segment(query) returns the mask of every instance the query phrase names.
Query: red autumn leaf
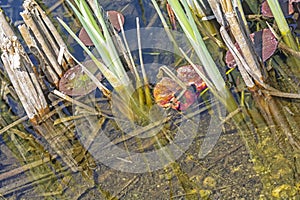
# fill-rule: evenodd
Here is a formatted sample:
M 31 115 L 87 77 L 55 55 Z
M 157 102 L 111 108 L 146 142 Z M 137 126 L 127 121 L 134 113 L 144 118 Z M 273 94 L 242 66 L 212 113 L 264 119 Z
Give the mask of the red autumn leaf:
M 279 0 L 279 3 L 283 12 L 285 16 L 290 15 L 294 13 L 294 9 L 293 4 L 294 3 L 300 2 L 300 0 L 289 0 L 288 2 L 285 0 Z M 268 17 L 273 17 L 273 15 L 267 2 L 268 1 L 264 1 L 261 6 L 261 12 L 263 16 Z
M 172 103 L 177 103 L 175 102 L 176 98 L 175 95 L 181 88 L 175 81 L 170 78 L 166 77 L 163 77 L 156 85 L 154 88 L 153 93 L 154 98 L 156 103 L 160 106 L 163 107 L 167 107 L 171 106 L 175 109 L 176 109 L 180 106 L 178 105 L 172 105 Z
M 250 34 L 250 37 L 253 43 L 254 43 L 254 47 L 257 54 L 262 60 L 264 62 L 268 59 L 273 55 L 277 48 L 278 42 L 273 34 L 270 29 L 263 29 L 263 30 Z M 231 68 L 235 66 L 236 64 L 234 59 L 233 56 L 230 51 L 227 51 L 225 58 L 225 61 L 227 65 Z M 237 43 L 235 45 L 241 54 L 241 51 Z
M 191 65 L 186 65 L 188 66 L 183 66 L 178 68 L 177 71 L 177 77 L 182 81 L 188 85 L 191 86 L 191 85 L 195 85 L 197 90 L 198 91 L 200 92 L 201 91 L 207 87 L 205 83 L 194 69 Z M 198 68 L 203 74 L 204 72 L 201 66 L 197 65 Z
M 162 107 L 171 107 L 174 109 L 183 111 L 189 108 L 197 99 L 198 93 L 207 87 L 203 80 L 199 76 L 191 65 L 183 66 L 177 69 L 177 77 L 187 86 L 195 85 L 197 91 L 193 91 L 188 89 L 184 92 L 183 96 L 178 99 L 177 95 L 182 91 L 182 88 L 173 80 L 167 77 L 162 78 L 156 85 L 153 92 L 154 98 L 157 104 Z M 203 71 L 202 67 L 198 66 L 199 70 Z

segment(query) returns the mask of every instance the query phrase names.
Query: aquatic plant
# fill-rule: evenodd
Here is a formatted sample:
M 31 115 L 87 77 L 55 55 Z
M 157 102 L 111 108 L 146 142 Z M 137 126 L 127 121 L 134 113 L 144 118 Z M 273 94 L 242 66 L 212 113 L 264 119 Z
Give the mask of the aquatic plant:
M 58 19 L 60 22 L 88 54 L 96 64 L 100 70 L 114 88 L 118 89 L 119 88 L 125 87 L 130 84 L 129 78 L 126 72 L 118 54 L 109 31 L 106 25 L 105 18 L 104 20 L 102 10 L 96 2 L 96 12 L 94 17 L 91 10 L 86 1 L 78 0 L 75 2 L 77 7 L 71 3 L 69 3 L 78 18 L 82 24 L 96 48 L 96 49 L 101 57 L 103 63 L 99 61 L 93 53 L 85 46 L 71 29 L 62 20 Z
M 269 6 L 271 10 L 277 24 L 279 30 L 282 36 L 285 43 L 291 48 L 295 50 L 298 50 L 298 47 L 296 42 L 292 34 L 287 22 L 285 18 L 282 10 L 278 1 L 271 0 L 267 0 Z
M 69 3 L 82 25 L 85 31 L 94 45 L 98 55 L 100 55 L 101 61 L 97 57 L 76 35 L 68 26 L 66 23 L 59 19 L 59 21 L 91 58 L 104 76 L 112 86 L 115 94 L 119 94 L 120 105 L 118 105 L 123 112 L 125 112 L 129 120 L 133 120 L 139 117 L 147 119 L 146 115 L 143 110 L 151 108 L 152 100 L 146 75 L 144 71 L 141 50 L 139 50 L 141 62 L 142 78 L 140 76 L 133 61 L 130 51 L 126 52 L 128 48 L 126 41 L 125 35 L 123 34 L 125 44 L 122 43 L 120 38 L 110 27 L 108 21 L 109 17 L 113 20 L 114 26 L 123 33 L 124 32 L 122 25 L 123 21 L 118 12 L 116 16 L 112 17 L 110 12 L 106 13 L 96 1 L 93 5 L 93 11 L 86 1 L 76 0 L 74 5 L 69 2 Z M 93 74 L 89 74 L 90 78 L 92 78 L 96 85 L 110 98 L 111 92 L 96 79 Z M 129 67 L 134 78 L 134 81 L 129 78 L 129 74 L 125 69 Z M 125 58 L 126 64 L 123 63 L 120 58 L 120 48 Z M 118 47 L 115 46 L 115 42 L 113 38 L 117 38 Z M 131 101 L 133 103 L 128 107 L 126 104 Z M 139 27 L 137 27 L 137 34 L 139 34 Z M 81 65 L 84 70 L 88 73 L 84 66 Z M 139 26 L 138 18 L 137 20 L 137 26 Z M 138 42 L 140 45 L 140 40 L 138 36 Z
M 270 186 L 273 178 L 276 171 L 272 171 L 266 175 L 262 173 L 266 171 L 266 166 L 272 165 L 271 163 L 277 162 L 277 159 L 273 160 L 269 158 L 271 155 L 283 158 L 288 163 L 293 162 L 290 159 L 291 153 L 288 149 L 294 148 L 298 155 L 300 148 L 296 131 L 294 131 L 295 125 L 288 116 L 284 114 L 282 105 L 285 104 L 274 97 L 277 96 L 288 98 L 299 98 L 298 94 L 288 94 L 283 92 L 268 85 L 267 74 L 254 50 L 253 44 L 249 39 L 249 31 L 246 26 L 243 11 L 239 1 L 223 0 L 219 1 L 213 0 L 208 0 L 216 18 L 221 27 L 220 32 L 225 43 L 232 54 L 238 67 L 240 75 L 252 96 L 252 99 L 245 102 L 244 95 L 244 91 L 242 91 L 240 101 L 243 113 L 240 118 L 233 117 L 241 135 L 245 142 L 253 159 L 254 166 L 257 171 L 263 178 L 264 189 L 263 193 L 267 196 L 280 197 L 285 190 L 291 196 L 297 195 L 293 192 L 298 185 L 290 184 L 291 174 L 285 174 L 284 178 L 279 182 L 283 185 L 277 188 Z M 168 0 L 180 24 L 182 29 L 190 41 L 197 55 L 201 61 L 207 74 L 209 80 L 203 78 L 207 83 L 209 89 L 217 91 L 224 98 L 224 94 L 219 90 L 224 84 L 222 80 L 218 78 L 214 79 L 213 74 L 220 78 L 218 70 L 204 44 L 194 20 L 195 16 L 191 12 L 186 0 L 179 1 Z M 274 15 L 277 15 L 275 19 L 285 42 L 291 48 L 298 49 L 297 45 L 288 27 L 279 5 L 278 1 L 270 1 L 268 2 Z M 277 143 L 275 138 L 284 137 L 286 142 L 280 144 L 286 146 L 286 151 L 282 152 L 278 146 L 273 146 L 266 144 L 267 139 L 272 145 Z M 258 141 L 252 137 L 253 131 L 252 127 L 258 127 Z M 266 152 L 257 151 L 257 148 L 270 148 L 270 151 Z M 256 109 L 244 104 L 254 103 L 257 107 Z M 235 47 L 233 40 L 240 46 L 239 50 Z M 260 130 L 260 127 L 265 127 L 267 130 Z M 274 124 L 278 129 L 271 129 Z M 227 32 L 231 32 L 231 37 Z M 279 165 L 283 168 L 287 166 Z M 227 26 L 227 31 L 224 27 Z M 187 56 L 184 57 L 189 60 Z M 202 78 L 203 75 L 199 74 Z
M 208 1 L 221 27 L 220 34 L 236 62 L 238 71 L 231 68 L 232 74 L 228 73 L 237 85 L 235 89 L 239 92 L 234 99 L 220 71 L 221 67 L 214 60 L 201 34 L 207 34 L 212 38 L 213 30 L 209 30 L 205 33 L 198 27 L 204 24 L 202 20 L 204 14 L 196 2 L 168 0 L 168 10 L 173 28 L 181 28 L 188 39 L 198 59 L 191 59 L 188 52 L 184 52 L 176 42 L 156 2 L 152 1 L 170 39 L 174 44 L 175 51 L 182 55 L 189 64 L 187 68 L 178 67 L 176 76 L 163 65 L 162 69 L 169 77 L 162 78 L 156 85 L 154 89 L 154 95 L 155 103 L 167 109 L 172 107 L 174 112 L 180 113 L 182 118 L 188 118 L 184 111 L 194 104 L 200 92 L 207 86 L 219 101 L 223 103 L 229 112 L 228 116 L 219 123 L 218 128 L 225 122 L 229 122 L 232 118 L 246 144 L 251 155 L 255 170 L 263 177 L 264 194 L 280 197 L 280 191 L 289 189 L 293 192 L 297 185 L 297 179 L 292 183 L 287 182 L 291 177 L 291 172 L 283 175 L 267 171 L 269 166 L 273 166 L 276 162 L 291 163 L 290 149 L 296 148 L 294 155 L 298 156 L 298 138 L 293 129 L 292 122 L 287 115 L 282 115 L 283 103 L 273 97 L 274 96 L 299 98 L 299 95 L 284 93 L 272 87 L 266 77 L 266 71 L 263 67 L 260 59 L 255 53 L 251 41 L 247 39 L 250 34 L 240 2 L 224 0 L 218 1 Z M 141 65 L 142 76 L 139 75 L 128 49 L 123 28 L 119 26 L 124 39 L 124 44 L 113 40 L 113 36 L 118 39 L 107 20 L 106 13 L 96 1 L 92 10 L 85 1 L 76 0 L 74 5 L 70 4 L 91 40 L 95 46 L 97 53 L 91 52 L 63 21 L 59 20 L 91 58 L 103 75 L 109 82 L 117 95 L 118 103 L 114 105 L 118 107 L 120 113 L 125 113 L 129 124 L 138 124 L 130 134 L 123 136 L 121 141 L 126 143 L 128 138 L 145 133 L 152 128 L 156 130 L 157 124 L 172 120 L 171 116 L 166 117 L 148 116 L 147 111 L 157 112 L 151 109 L 154 103 L 151 96 L 146 73 L 143 67 L 143 61 L 141 47 L 141 39 L 139 35 L 139 22 L 137 18 L 138 51 Z M 178 177 L 186 193 L 192 193 L 199 187 L 192 183 L 174 160 L 172 153 L 164 149 L 160 158 L 170 161 L 172 170 Z M 157 149 L 162 149 L 164 144 L 172 141 L 166 133 L 171 128 L 163 126 L 159 136 L 154 136 L 147 145 L 155 144 Z M 104 94 L 111 100 L 112 91 L 107 89 L 90 70 L 87 70 L 83 62 L 80 66 Z M 287 138 L 280 144 L 287 148 L 285 153 L 278 147 L 276 137 Z M 127 52 L 123 56 L 127 56 L 126 63 L 120 59 L 119 50 L 125 52 L 125 48 Z M 276 179 L 281 185 L 269 188 L 272 178 Z M 146 149 L 141 140 L 137 139 L 138 147 L 141 151 Z M 205 28 L 213 27 L 211 22 L 205 21 Z M 199 82 L 185 78 L 193 78 L 196 73 Z M 196 90 L 192 92 L 188 86 L 195 86 Z M 287 165 L 276 165 L 280 168 L 284 169 Z M 189 199 L 197 199 L 197 195 L 192 195 Z M 182 74 L 182 68 L 187 72 L 194 72 Z M 86 75 L 81 79 L 86 82 Z M 122 125 L 116 124 L 124 131 Z M 118 17 L 119 24 L 123 21 Z M 180 27 L 175 24 L 177 19 Z M 263 63 L 269 55 L 263 58 Z M 64 120 L 59 119 L 56 124 Z M 215 38 L 215 42 L 221 38 Z M 276 50 L 276 44 L 272 51 Z M 269 159 L 275 156 L 275 160 Z M 239 51 L 237 45 L 241 47 Z M 96 55 L 100 55 L 100 60 Z M 282 176 L 282 180 L 277 179 Z
M 191 11 L 186 1 L 181 1 L 181 4 L 175 0 L 171 0 L 167 2 L 169 3 L 176 16 L 176 17 L 189 41 L 196 53 L 203 66 L 204 70 L 206 74 L 199 70 L 196 66 L 188 57 L 182 50 L 180 50 L 183 55 L 188 61 L 194 69 L 198 74 L 204 81 L 210 89 L 215 95 L 227 108 L 231 112 L 237 109 L 237 105 L 231 94 L 227 88 L 224 80 L 219 71 L 217 66 L 212 57 L 205 44 L 201 35 L 195 22 Z M 157 12 L 160 12 L 157 6 L 155 6 Z M 154 5 L 157 3 L 153 0 L 151 1 Z M 161 16 L 161 20 L 164 21 L 162 18 Z

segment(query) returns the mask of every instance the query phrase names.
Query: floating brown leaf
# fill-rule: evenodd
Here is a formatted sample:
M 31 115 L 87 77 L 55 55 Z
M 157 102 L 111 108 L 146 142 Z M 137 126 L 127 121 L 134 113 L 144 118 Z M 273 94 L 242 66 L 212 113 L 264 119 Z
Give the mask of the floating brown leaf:
M 65 94 L 72 96 L 78 96 L 85 95 L 96 89 L 96 85 L 84 72 L 81 66 L 80 65 L 76 65 L 65 72 L 59 83 L 59 90 Z M 82 63 L 91 73 L 96 74 L 97 80 L 101 80 L 102 76 L 100 72 L 97 72 L 97 67 L 93 61 L 89 60 Z
M 205 83 L 194 69 L 191 65 L 185 65 L 187 66 L 182 66 L 177 69 L 177 77 L 182 81 L 188 85 L 190 86 L 195 84 L 197 91 L 201 91 L 207 87 Z M 204 72 L 201 66 L 197 65 L 198 68 L 203 74 Z
M 89 46 L 94 46 L 93 42 L 92 41 L 84 28 L 81 28 L 80 33 L 79 31 L 79 36 L 78 36 L 81 41 L 82 41 L 84 45 Z
M 175 81 L 167 77 L 163 77 L 156 85 L 154 88 L 153 93 L 153 95 L 157 104 L 162 107 L 169 107 L 173 103 L 175 103 L 175 95 L 181 88 Z M 173 109 L 177 109 L 179 105 L 172 105 Z
M 125 21 L 124 17 L 120 12 L 111 10 L 113 11 L 107 11 L 107 15 L 109 19 L 109 20 L 115 29 L 119 32 L 121 29 L 121 27 L 118 21 L 118 15 L 120 15 L 121 20 L 122 24 L 121 24 L 123 27 Z M 87 46 L 94 46 L 93 42 L 92 41 L 84 28 L 81 28 L 80 33 L 79 31 L 79 36 L 78 36 L 81 41 Z
M 121 26 L 122 24 L 122 26 L 124 25 L 124 21 L 125 21 L 124 17 L 120 12 L 116 11 L 112 11 L 114 10 L 110 11 L 107 11 L 107 13 L 109 20 L 115 29 L 119 32 L 121 30 Z M 118 19 L 118 15 L 120 15 L 120 18 L 122 23 L 121 25 L 119 23 Z
M 279 0 L 279 3 L 283 12 L 285 16 L 290 15 L 294 13 L 294 9 L 293 4 L 294 3 L 300 2 L 300 0 L 289 0 L 288 2 L 285 0 Z M 261 12 L 263 16 L 268 17 L 273 17 L 273 15 L 267 2 L 268 1 L 264 1 L 261 6 Z
M 207 87 L 205 83 L 196 72 L 191 65 L 188 65 L 177 68 L 177 77 L 187 86 L 195 85 L 197 91 L 187 89 L 184 93 L 182 97 L 178 100 L 176 95 L 178 95 L 182 89 L 175 81 L 167 77 L 162 78 L 160 82 L 157 83 L 153 91 L 155 100 L 158 105 L 162 107 L 171 107 L 174 109 L 183 111 L 187 109 L 195 102 L 200 91 L 201 91 Z M 198 66 L 199 70 L 203 71 L 202 67 Z
M 263 62 L 264 62 L 268 59 L 273 55 L 277 48 L 278 42 L 273 34 L 270 29 L 264 29 L 260 31 L 259 31 L 254 34 L 254 43 L 255 49 L 258 55 L 262 58 Z

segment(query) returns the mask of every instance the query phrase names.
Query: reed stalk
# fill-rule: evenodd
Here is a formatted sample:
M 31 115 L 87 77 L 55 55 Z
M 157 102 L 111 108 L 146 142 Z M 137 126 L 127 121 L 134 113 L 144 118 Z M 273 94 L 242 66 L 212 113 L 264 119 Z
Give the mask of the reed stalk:
M 203 1 L 199 2 L 196 0 L 187 0 L 187 2 L 189 6 L 191 9 L 192 13 L 201 19 L 200 21 L 201 25 L 205 31 L 214 36 L 215 35 L 217 34 L 217 30 L 213 23 L 210 22 L 212 21 L 207 20 L 207 14 L 206 16 L 207 10 L 206 13 L 204 9 L 208 9 L 209 11 L 209 8 L 205 5 Z
M 85 46 L 67 24 L 62 21 L 63 20 L 58 19 L 63 26 L 83 49 L 88 54 L 98 67 L 101 72 L 109 82 L 113 88 L 115 94 L 113 97 L 115 101 L 114 105 L 124 114 L 131 123 L 138 121 L 149 122 L 147 114 L 152 105 L 152 99 L 146 74 L 143 63 L 141 44 L 141 37 L 137 38 L 139 46 L 139 54 L 142 71 L 142 80 L 138 73 L 127 43 L 123 27 L 121 26 L 122 33 L 125 44 L 122 42 L 120 37 L 113 31 L 108 29 L 109 25 L 104 11 L 97 1 L 93 2 L 92 1 L 90 6 L 86 1 L 80 0 L 75 0 L 75 4 L 68 2 L 95 46 L 97 53 L 101 57 L 101 61 Z M 133 82 L 129 77 L 129 74 L 126 70 L 127 66 L 123 64 L 120 58 L 123 52 L 127 63 L 135 79 Z M 99 87 L 99 89 L 103 91 L 104 95 L 108 93 L 107 90 L 103 90 L 103 87 Z M 137 20 L 137 32 L 139 37 L 139 25 Z M 87 73 L 88 76 L 94 81 L 92 74 Z M 108 94 L 110 99 L 112 96 Z
M 119 87 L 121 91 L 126 86 L 132 90 L 132 85 L 130 84 L 130 80 L 126 73 L 126 72 L 118 54 L 106 25 L 103 15 L 99 6 L 96 1 L 96 19 L 93 15 L 88 5 L 85 1 L 81 0 L 77 0 L 75 1 L 77 8 L 70 2 L 69 3 L 76 15 L 86 31 L 93 42 L 101 58 L 105 65 L 101 64 L 98 60 L 82 43 L 79 39 L 70 29 L 64 22 L 60 20 L 61 23 L 80 45 L 88 54 L 93 60 L 99 68 L 99 69 L 115 89 L 118 90 Z M 101 27 L 100 30 L 99 23 Z
M 283 38 L 283 40 L 286 44 L 287 45 L 294 50 L 298 50 L 299 49 L 297 44 L 293 36 L 286 20 L 280 6 L 279 2 L 276 0 L 267 0 L 269 6 L 274 17 L 280 32 Z
M 293 36 L 289 26 L 285 18 L 278 1 L 272 0 L 267 0 L 269 6 L 277 24 L 279 30 L 281 34 L 283 40 L 286 45 L 290 48 L 296 51 L 299 51 L 299 47 L 298 44 Z M 296 67 L 291 67 L 292 72 L 298 76 L 300 75 L 299 67 L 300 63 L 299 59 L 298 59 L 295 57 L 290 57 L 290 66 L 294 66 Z
M 263 78 L 257 57 L 251 44 L 253 44 L 248 40 L 249 36 L 241 24 L 245 24 L 243 20 L 239 21 L 235 12 L 234 11 L 233 6 L 231 0 L 221 0 L 220 2 L 223 11 L 230 27 L 230 30 L 234 38 L 238 44 L 240 48 L 243 55 L 243 57 L 247 64 L 247 66 L 243 66 L 249 74 L 251 74 L 254 79 L 258 82 L 263 82 Z

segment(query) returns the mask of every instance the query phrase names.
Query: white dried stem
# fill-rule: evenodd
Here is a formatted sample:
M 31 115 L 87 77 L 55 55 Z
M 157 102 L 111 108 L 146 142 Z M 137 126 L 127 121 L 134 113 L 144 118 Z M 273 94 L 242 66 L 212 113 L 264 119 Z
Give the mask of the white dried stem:
M 211 9 L 213 12 L 215 17 L 219 24 L 224 25 L 226 24 L 223 24 L 223 20 L 222 17 L 223 19 L 222 12 L 221 12 L 219 7 L 220 5 L 219 0 L 207 0 L 210 5 Z
M 8 28 L 9 26 L 6 20 L 0 17 L 1 22 L 0 23 L 0 39 L 1 49 L 2 53 L 1 58 L 4 64 L 4 66 L 12 83 L 21 102 L 29 119 L 34 120 L 42 114 L 48 109 L 47 103 L 44 97 L 42 90 L 32 69 L 33 65 L 25 52 L 23 48 L 17 39 L 12 29 Z
M 58 76 L 51 66 L 49 64 L 47 60 L 46 61 L 42 55 L 42 53 L 33 37 L 30 34 L 28 28 L 25 24 L 18 26 L 18 28 L 24 40 L 31 51 L 36 57 L 40 62 L 40 66 L 39 66 L 43 71 L 45 74 L 48 80 L 52 82 L 57 86 L 58 86 L 59 79 Z
M 251 88 L 255 85 L 252 79 L 247 72 L 248 71 L 244 68 L 247 67 L 248 67 L 246 62 L 233 43 L 229 35 L 223 26 L 220 28 L 220 32 L 223 39 L 230 52 L 231 52 L 235 60 L 242 77 L 247 87 Z
M 259 80 L 259 82 L 263 82 L 263 76 L 260 69 L 256 55 L 252 53 L 251 47 L 248 46 L 251 45 L 247 43 L 247 40 L 245 34 L 242 30 L 241 26 L 238 21 L 235 14 L 232 9 L 232 6 L 227 0 L 226 5 L 221 4 L 224 12 L 225 12 L 225 16 L 227 21 L 230 26 L 230 30 L 234 37 L 240 48 L 244 58 L 248 65 L 250 69 L 257 78 L 254 78 Z
M 8 23 L 7 22 L 6 17 L 2 9 L 0 9 L 0 25 L 2 29 L 3 33 L 4 33 L 8 36 L 13 36 L 15 35 L 12 29 Z
M 63 40 L 60 33 L 59 34 L 56 28 L 46 14 L 38 4 L 33 0 L 26 0 L 23 5 L 25 9 L 27 9 L 32 13 L 30 14 L 35 15 L 38 20 L 37 23 L 41 25 L 45 34 L 46 34 L 47 38 L 47 39 L 51 44 L 52 49 L 55 51 L 56 57 L 58 56 L 60 48 L 63 47 L 63 48 L 67 48 L 67 46 Z M 63 58 L 64 56 L 64 59 L 61 65 L 64 69 L 64 70 L 68 70 L 68 65 L 73 65 L 73 61 L 69 54 L 65 53 L 64 52 Z
M 26 10 L 20 13 L 24 21 L 29 28 L 33 31 L 34 35 L 38 41 L 41 45 L 43 51 L 46 56 L 47 54 L 47 57 L 52 66 L 58 75 L 59 76 L 61 77 L 63 73 L 61 66 L 58 63 L 55 55 L 53 55 L 53 52 L 51 47 L 49 47 L 47 43 L 44 39 L 44 35 L 41 33 L 36 24 L 33 20 L 31 14 Z

